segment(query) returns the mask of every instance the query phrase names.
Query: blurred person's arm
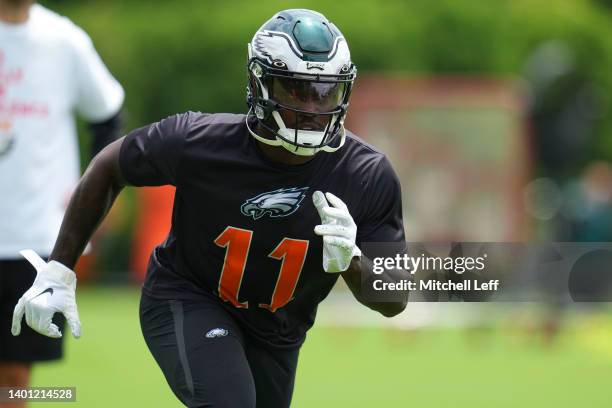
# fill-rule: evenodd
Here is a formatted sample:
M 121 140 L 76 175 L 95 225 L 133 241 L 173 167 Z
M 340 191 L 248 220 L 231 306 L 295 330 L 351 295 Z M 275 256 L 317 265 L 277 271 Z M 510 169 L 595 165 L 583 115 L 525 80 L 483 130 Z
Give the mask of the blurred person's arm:
M 92 137 L 91 148 L 91 157 L 92 159 L 108 145 L 121 137 L 123 126 L 123 115 L 122 111 L 120 111 L 108 119 L 100 121 L 92 122 L 88 122 L 88 128 Z
M 91 39 L 85 31 L 74 25 L 71 38 L 74 75 L 74 105 L 78 114 L 86 120 L 92 137 L 91 150 L 91 158 L 95 157 L 104 147 L 118 139 L 121 135 L 123 122 L 121 109 L 124 101 L 124 90 L 108 69 L 95 48 Z

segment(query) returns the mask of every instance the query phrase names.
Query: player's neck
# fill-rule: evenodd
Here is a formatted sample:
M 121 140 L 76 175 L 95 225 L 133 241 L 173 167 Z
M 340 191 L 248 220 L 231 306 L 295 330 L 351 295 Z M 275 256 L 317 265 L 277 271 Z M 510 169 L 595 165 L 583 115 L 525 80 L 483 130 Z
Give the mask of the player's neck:
M 297 165 L 304 164 L 308 162 L 313 159 L 313 156 L 301 156 L 290 152 L 281 146 L 271 146 L 261 142 L 257 141 L 258 146 L 267 159 L 274 162 L 286 165 Z
M 265 155 L 267 159 L 273 162 L 285 165 L 297 165 L 304 164 L 312 160 L 314 156 L 302 156 L 292 153 L 283 147 L 281 146 L 274 146 L 268 145 L 259 141 L 256 141 L 260 151 Z M 266 133 L 265 129 L 258 127 L 256 131 L 259 134 Z
M 10 24 L 21 24 L 26 22 L 29 18 L 29 14 L 31 5 L 32 5 L 33 1 L 29 0 L 0 0 L 0 21 Z

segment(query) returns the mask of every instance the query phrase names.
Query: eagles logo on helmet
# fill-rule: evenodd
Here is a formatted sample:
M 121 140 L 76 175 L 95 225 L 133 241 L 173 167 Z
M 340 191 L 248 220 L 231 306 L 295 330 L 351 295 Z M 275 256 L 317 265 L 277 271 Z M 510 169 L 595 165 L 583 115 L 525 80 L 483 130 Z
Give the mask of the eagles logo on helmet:
M 351 89 L 356 76 L 356 66 L 351 62 L 348 44 L 339 30 L 320 13 L 303 9 L 280 11 L 261 27 L 248 45 L 248 70 L 247 102 L 249 106 L 247 126 L 251 135 L 261 142 L 270 145 L 281 146 L 298 155 L 309 156 L 319 151 L 334 152 L 344 144 L 345 134 L 344 125 Z M 253 130 L 248 121 L 255 117 L 259 127 Z

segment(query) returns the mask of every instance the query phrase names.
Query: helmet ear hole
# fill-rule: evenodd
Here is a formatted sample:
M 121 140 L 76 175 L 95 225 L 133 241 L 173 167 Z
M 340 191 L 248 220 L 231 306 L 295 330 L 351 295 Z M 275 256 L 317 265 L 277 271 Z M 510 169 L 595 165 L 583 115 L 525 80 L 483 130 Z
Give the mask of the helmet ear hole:
M 272 63 L 273 66 L 280 69 L 287 69 L 287 64 L 281 60 L 277 60 L 279 59 L 275 60 Z

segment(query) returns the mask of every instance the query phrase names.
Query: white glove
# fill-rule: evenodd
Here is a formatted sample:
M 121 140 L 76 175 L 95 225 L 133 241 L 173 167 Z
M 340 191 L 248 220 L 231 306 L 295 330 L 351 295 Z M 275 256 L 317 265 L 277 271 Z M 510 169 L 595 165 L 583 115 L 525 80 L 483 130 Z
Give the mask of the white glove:
M 328 192 L 324 195 L 321 191 L 315 191 L 313 195 L 313 202 L 321 218 L 322 224 L 315 227 L 314 232 L 318 235 L 323 236 L 323 269 L 327 272 L 333 273 L 342 272 L 347 270 L 353 257 L 357 256 L 361 256 L 361 252 L 355 243 L 357 231 L 357 227 L 345 203 L 333 194 Z M 332 207 L 328 206 L 328 200 Z
M 31 249 L 19 251 L 36 269 L 37 275 L 31 288 L 26 291 L 15 306 L 11 331 L 14 336 L 20 335 L 22 318 L 25 314 L 27 324 L 34 330 L 40 334 L 59 339 L 62 335 L 57 325 L 52 323 L 52 317 L 58 311 L 65 316 L 74 337 L 79 339 L 81 330 L 75 297 L 76 283 L 76 274 L 71 270 L 59 262 L 51 261 L 47 263 Z

